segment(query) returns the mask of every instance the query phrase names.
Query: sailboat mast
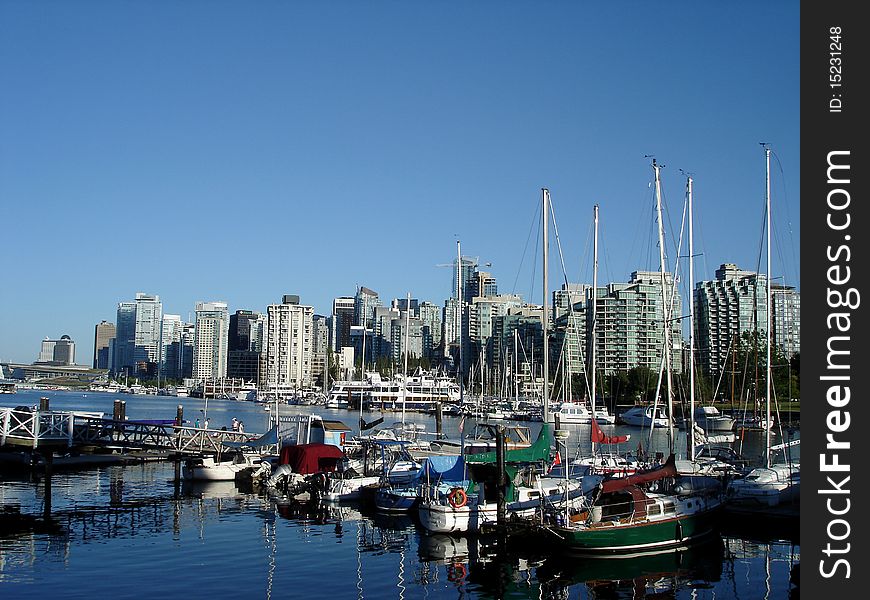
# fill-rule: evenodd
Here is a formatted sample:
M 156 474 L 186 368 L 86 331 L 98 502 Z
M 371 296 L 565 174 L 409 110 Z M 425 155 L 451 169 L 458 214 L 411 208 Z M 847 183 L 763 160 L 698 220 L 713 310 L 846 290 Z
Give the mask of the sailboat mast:
M 596 339 L 597 317 L 598 261 L 598 227 L 599 205 L 595 203 L 594 208 L 594 232 L 593 255 L 593 277 L 592 300 L 592 322 L 590 351 L 591 397 L 591 401 L 592 421 L 596 419 L 595 408 L 596 410 Z M 596 444 L 593 437 L 591 448 L 593 456 L 595 454 Z
M 695 458 L 694 413 L 695 375 L 694 360 L 694 346 L 695 342 L 694 321 L 694 270 L 693 265 L 694 261 L 693 246 L 693 180 L 690 175 L 687 179 L 687 198 L 689 219 L 688 220 L 689 266 L 689 300 L 690 304 L 689 317 L 689 341 L 690 345 L 689 366 L 690 400 L 689 416 L 687 427 L 687 442 L 688 446 L 687 455 L 693 462 Z
M 462 302 L 461 249 L 460 240 L 457 239 L 457 320 L 457 326 L 455 330 L 458 332 L 459 352 L 458 378 L 460 395 L 460 409 L 464 414 L 464 395 L 462 337 Z M 464 432 L 464 421 L 460 420 L 461 446 L 461 452 L 464 456 L 465 433 Z
M 771 406 L 770 402 L 771 390 L 771 328 L 772 318 L 771 314 L 772 303 L 771 268 L 771 213 L 770 190 L 770 148 L 764 143 L 766 162 L 766 190 L 765 194 L 766 200 L 766 233 L 767 237 L 766 250 L 767 274 L 766 297 L 766 335 L 767 339 L 766 352 L 766 467 L 770 468 L 771 424 Z
M 663 224 L 661 200 L 661 194 L 660 167 L 654 158 L 652 164 L 655 176 L 656 210 L 657 214 L 660 262 L 660 271 L 662 295 L 662 309 L 664 344 L 664 356 L 667 386 L 668 402 L 668 426 L 669 446 L 672 452 L 674 443 L 673 430 L 673 412 L 671 358 L 670 323 L 670 304 L 667 293 L 665 255 Z
M 409 330 L 410 308 L 411 295 L 409 291 L 407 295 L 404 341 L 404 363 L 403 368 L 404 372 L 403 383 L 402 420 L 402 426 L 403 434 L 404 436 L 405 417 L 407 394 L 408 362 L 409 346 Z
M 549 396 L 548 331 L 548 232 L 549 206 L 549 192 L 547 188 L 542 188 L 542 210 L 543 272 L 543 289 L 542 320 L 543 344 L 543 405 L 542 414 L 544 423 L 549 422 Z

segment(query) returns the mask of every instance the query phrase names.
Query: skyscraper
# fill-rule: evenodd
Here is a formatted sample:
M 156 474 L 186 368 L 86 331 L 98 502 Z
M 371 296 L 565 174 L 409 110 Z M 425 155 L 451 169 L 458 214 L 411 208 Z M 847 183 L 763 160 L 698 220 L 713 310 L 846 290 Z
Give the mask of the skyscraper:
M 75 343 L 68 335 L 64 335 L 59 339 L 54 340 L 47 338 L 42 341 L 40 353 L 37 363 L 47 363 L 55 365 L 71 365 L 75 364 Z
M 161 344 L 159 376 L 163 379 L 176 379 L 181 377 L 180 360 L 181 353 L 180 349 L 181 343 L 182 323 L 180 315 L 164 314 L 162 321 Z
M 141 293 L 137 293 L 135 303 L 134 361 L 137 369 L 156 370 L 156 366 L 160 359 L 161 344 L 162 306 L 159 296 Z M 147 366 L 153 364 L 154 368 Z
M 378 293 L 361 285 L 358 289 L 354 299 L 354 311 L 355 325 L 365 326 L 369 328 L 373 327 L 374 313 L 374 308 L 381 305 Z
M 193 378 L 199 381 L 219 379 L 226 377 L 229 319 L 227 306 L 226 302 L 198 302 L 196 306 L 196 316 L 193 353 Z
M 265 324 L 265 316 L 251 310 L 238 310 L 230 316 L 229 339 L 227 367 L 227 377 L 235 379 L 242 379 L 246 381 L 257 381 L 259 377 L 260 350 L 262 346 L 262 335 Z
M 114 346 L 113 372 L 117 374 L 133 375 L 135 370 L 134 352 L 135 342 L 136 312 L 136 302 L 122 302 L 118 304 L 116 323 L 116 335 Z
M 115 324 L 104 320 L 95 326 L 93 368 L 98 369 L 108 369 L 110 361 L 109 354 L 110 341 L 115 338 L 116 332 Z
M 354 306 L 355 302 L 353 297 L 338 297 L 333 300 L 330 346 L 333 352 L 339 352 L 342 347 L 352 347 L 350 336 L 350 328 L 355 324 L 354 315 Z

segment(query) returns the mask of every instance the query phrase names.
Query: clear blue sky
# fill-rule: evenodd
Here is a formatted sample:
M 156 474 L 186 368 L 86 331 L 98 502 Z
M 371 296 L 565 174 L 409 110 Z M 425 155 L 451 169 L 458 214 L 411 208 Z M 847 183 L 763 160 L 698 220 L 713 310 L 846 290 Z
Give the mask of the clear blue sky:
M 353 294 L 358 284 L 376 290 L 385 302 L 407 294 L 441 304 L 450 293 L 450 269 L 435 266 L 455 258 L 457 237 L 464 253 L 490 263 L 501 291 L 541 302 L 538 218 L 542 186 L 550 189 L 569 280 L 591 281 L 589 245 L 593 203 L 601 206 L 599 282 L 626 281 L 634 269 L 657 269 L 649 153 L 664 165 L 663 184 L 670 224 L 678 229 L 686 185 L 680 168 L 694 175 L 696 279 L 709 279 L 722 261 L 753 270 L 759 265 L 764 195 L 763 140 L 773 147 L 774 272 L 799 288 L 799 7 L 797 2 L 421 2 L 1 1 L 0 9 L 0 181 L 3 281 L 0 287 L 0 360 L 35 361 L 41 339 L 69 334 L 77 343 L 77 363 L 91 362 L 94 324 L 115 318 L 116 305 L 141 291 L 160 295 L 166 313 L 189 315 L 197 301 L 225 300 L 231 309 L 261 310 L 292 292 L 321 314 L 329 314 L 333 297 Z M 551 246 L 551 288 L 563 279 L 554 237 Z

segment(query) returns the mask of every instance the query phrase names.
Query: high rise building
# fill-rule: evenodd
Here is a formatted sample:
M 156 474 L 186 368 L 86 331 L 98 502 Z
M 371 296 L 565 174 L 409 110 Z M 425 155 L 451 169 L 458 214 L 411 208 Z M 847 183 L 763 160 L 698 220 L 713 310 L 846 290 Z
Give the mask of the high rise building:
M 265 374 L 262 375 L 264 392 L 283 398 L 287 398 L 312 385 L 312 360 L 313 344 L 312 335 L 313 307 L 300 305 L 298 296 L 285 295 L 282 303 L 267 306 L 267 332 L 265 346 Z
M 262 342 L 262 336 L 266 320 L 264 315 L 250 310 L 238 310 L 230 316 L 227 370 L 227 377 L 241 380 L 258 382 L 259 377 Z
M 104 320 L 95 326 L 93 368 L 98 369 L 109 369 L 110 359 L 109 355 L 110 341 L 114 339 L 116 334 L 115 324 Z
M 312 320 L 312 350 L 311 377 L 313 382 L 322 381 L 322 377 L 327 368 L 329 349 L 329 335 L 328 320 L 326 316 L 320 315 L 313 315 Z
M 800 293 L 792 286 L 774 284 L 771 289 L 773 305 L 772 321 L 773 329 L 773 343 L 788 359 L 800 351 Z
M 183 323 L 181 327 L 181 340 L 179 348 L 179 356 L 178 361 L 180 368 L 180 372 L 179 377 L 183 379 L 193 379 L 193 366 L 194 348 L 196 340 L 196 329 L 195 324 L 189 323 Z
M 467 333 L 463 336 L 466 340 L 466 344 L 463 348 L 463 352 L 467 354 L 466 365 L 479 364 L 481 360 L 489 367 L 493 367 L 493 349 L 491 343 L 493 332 L 493 320 L 498 317 L 506 315 L 511 308 L 519 308 L 523 303 L 519 295 L 496 295 L 494 296 L 475 296 L 467 307 Z
M 330 335 L 330 346 L 332 351 L 338 353 L 342 347 L 352 347 L 351 341 L 350 330 L 351 326 L 355 324 L 354 311 L 355 301 L 353 297 L 338 297 L 333 300 Z
M 193 355 L 193 378 L 199 381 L 221 379 L 226 377 L 229 319 L 227 304 L 223 302 L 198 302 L 196 306 L 196 316 Z
M 704 373 L 713 380 L 717 379 L 729 365 L 729 354 L 737 348 L 744 333 L 758 332 L 763 337 L 767 317 L 766 306 L 767 275 L 738 269 L 734 263 L 724 263 L 715 271 L 715 280 L 697 282 L 695 286 L 695 319 L 697 360 Z
M 119 375 L 134 375 L 135 371 L 134 351 L 135 343 L 136 313 L 136 302 L 120 302 L 117 307 L 116 328 L 116 334 L 114 346 L 112 371 Z
M 181 377 L 181 368 L 180 364 L 181 348 L 182 321 L 180 315 L 164 314 L 162 320 L 161 341 L 160 362 L 159 375 L 161 379 L 176 379 Z
M 459 259 L 453 259 L 452 286 L 452 298 L 459 298 L 459 286 L 461 285 L 462 298 L 465 302 L 469 302 L 476 292 L 471 284 L 478 262 L 477 258 L 462 256 L 460 261 Z
M 374 308 L 381 305 L 378 293 L 366 287 L 360 286 L 357 290 L 354 300 L 354 316 L 356 325 L 364 325 L 370 328 L 373 326 L 374 316 Z
M 156 366 L 160 359 L 161 347 L 162 305 L 158 296 L 141 293 L 136 293 L 135 306 L 134 362 L 138 371 L 156 371 Z
M 429 360 L 432 365 L 440 365 L 443 355 L 443 351 L 439 354 L 442 338 L 442 308 L 432 303 L 424 301 L 419 305 L 419 315 L 421 320 L 421 324 L 423 351 L 423 356 Z

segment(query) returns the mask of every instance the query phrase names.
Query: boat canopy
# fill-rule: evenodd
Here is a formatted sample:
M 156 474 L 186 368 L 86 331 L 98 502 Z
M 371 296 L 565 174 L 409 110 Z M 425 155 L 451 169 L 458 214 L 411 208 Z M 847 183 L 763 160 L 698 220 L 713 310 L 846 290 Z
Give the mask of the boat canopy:
M 549 461 L 551 452 L 550 443 L 551 436 L 549 423 L 543 423 L 540 433 L 534 443 L 528 447 L 524 448 L 509 450 L 505 451 L 505 463 L 516 463 L 545 461 Z M 496 463 L 496 451 L 468 455 L 465 460 L 469 464 L 492 464 Z
M 445 456 L 428 456 L 423 462 L 423 468 L 419 471 L 418 479 L 423 479 L 427 478 L 431 481 L 436 481 L 444 483 L 462 482 L 466 480 L 464 459 L 459 455 L 447 455 Z
M 277 430 L 277 426 L 271 429 L 257 439 L 241 442 L 236 442 L 228 441 L 222 442 L 222 445 L 231 448 L 240 448 L 245 447 L 256 448 L 260 448 L 268 446 L 274 446 L 278 443 Z
M 326 471 L 335 471 L 337 465 L 345 456 L 341 449 L 331 444 L 311 443 L 307 444 L 288 445 L 282 448 L 279 460 L 280 465 L 289 464 L 295 473 L 305 475 Z

